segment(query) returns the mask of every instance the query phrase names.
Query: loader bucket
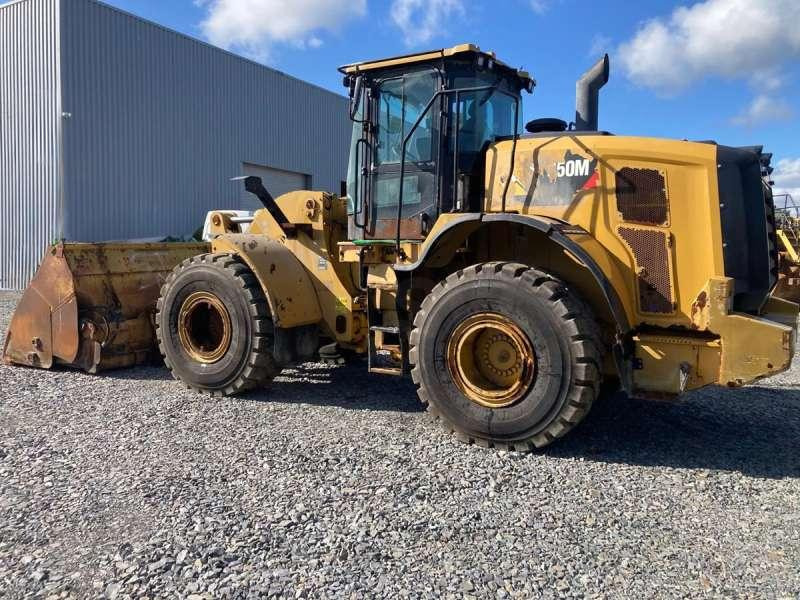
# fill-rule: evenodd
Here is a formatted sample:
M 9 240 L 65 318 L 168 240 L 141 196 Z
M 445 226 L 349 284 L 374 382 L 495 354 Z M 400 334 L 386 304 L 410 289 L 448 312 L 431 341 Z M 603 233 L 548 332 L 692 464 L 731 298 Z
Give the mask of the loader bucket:
M 60 243 L 49 247 L 33 279 L 24 293 L 13 315 L 4 345 L 3 355 L 5 362 L 50 369 L 54 364 L 62 364 L 94 373 L 101 370 L 132 366 L 146 361 L 156 353 L 156 343 L 153 317 L 161 286 L 172 269 L 186 258 L 210 251 L 207 243 Z

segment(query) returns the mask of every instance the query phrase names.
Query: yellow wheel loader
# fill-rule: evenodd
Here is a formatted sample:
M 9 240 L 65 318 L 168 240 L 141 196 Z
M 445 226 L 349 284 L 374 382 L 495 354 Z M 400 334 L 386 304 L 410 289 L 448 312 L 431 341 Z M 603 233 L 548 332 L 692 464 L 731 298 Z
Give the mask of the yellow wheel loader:
M 157 299 L 149 295 L 154 339 L 172 375 L 199 391 L 226 396 L 263 385 L 289 364 L 323 354 L 363 353 L 371 373 L 411 376 L 427 409 L 462 441 L 520 451 L 544 446 L 568 432 L 586 415 L 604 383 L 619 385 L 631 395 L 665 400 L 708 384 L 736 387 L 787 370 L 794 353 L 798 305 L 771 296 L 779 274 L 773 195 L 767 179 L 770 157 L 758 147 L 736 148 L 717 144 L 613 135 L 597 129 L 598 93 L 610 74 L 607 56 L 578 81 L 575 121 L 542 118 L 521 126 L 522 92 L 533 92 L 534 79 L 470 44 L 442 50 L 347 65 L 341 68 L 351 101 L 352 136 L 346 198 L 320 191 L 295 191 L 274 199 L 258 178 L 247 177 L 243 185 L 264 203 L 247 227 L 224 210 L 209 214 L 210 248 L 174 258 Z M 93 348 L 96 368 L 122 351 L 107 313 L 143 324 L 147 310 L 125 311 L 126 296 L 82 297 L 80 280 L 53 301 L 16 314 L 7 340 L 6 359 L 23 364 L 47 367 L 55 361 L 82 366 L 82 341 L 74 343 L 78 329 Z M 52 330 L 53 348 L 44 360 L 25 325 L 34 313 Z M 59 319 L 62 307 L 72 303 L 79 318 Z M 68 353 L 55 351 L 62 334 L 70 338 Z M 149 250 L 134 248 L 127 253 L 132 264 Z M 63 278 L 81 279 L 71 263 Z
M 775 195 L 778 246 L 779 252 L 779 282 L 774 292 L 775 296 L 796 302 L 800 302 L 800 207 L 789 194 Z

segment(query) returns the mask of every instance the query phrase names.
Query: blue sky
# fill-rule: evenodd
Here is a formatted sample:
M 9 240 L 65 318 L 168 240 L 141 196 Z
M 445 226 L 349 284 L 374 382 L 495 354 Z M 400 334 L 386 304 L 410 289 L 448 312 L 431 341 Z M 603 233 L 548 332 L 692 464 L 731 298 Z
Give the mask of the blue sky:
M 252 58 L 300 78 L 343 94 L 337 66 L 349 62 L 471 42 L 497 52 L 499 59 L 532 72 L 539 83 L 533 95 L 525 97 L 525 117 L 555 116 L 570 120 L 574 115 L 574 79 L 605 51 L 611 53 L 611 80 L 601 94 L 600 127 L 616 133 L 694 139 L 711 139 L 730 145 L 762 144 L 776 156 L 778 186 L 800 194 L 800 0 L 709 0 L 680 2 L 655 0 L 645 2 L 562 0 L 234 0 L 106 0 L 112 5 Z

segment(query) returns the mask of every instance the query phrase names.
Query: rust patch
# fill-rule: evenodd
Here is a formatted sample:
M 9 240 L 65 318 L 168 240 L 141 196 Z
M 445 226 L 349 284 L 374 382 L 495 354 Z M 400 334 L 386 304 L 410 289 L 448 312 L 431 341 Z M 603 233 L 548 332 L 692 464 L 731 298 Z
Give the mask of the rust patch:
M 365 237 L 369 239 L 395 239 L 397 233 L 398 221 L 391 219 L 378 219 L 372 232 L 367 232 Z M 421 232 L 420 227 L 420 222 L 418 218 L 403 219 L 399 222 L 400 228 L 400 237 L 403 239 L 423 239 L 424 237 Z
M 691 309 L 691 319 L 692 323 L 691 325 L 692 329 L 699 329 L 697 322 L 700 315 L 707 305 L 707 300 L 708 300 L 706 291 L 701 291 L 700 293 L 692 304 Z

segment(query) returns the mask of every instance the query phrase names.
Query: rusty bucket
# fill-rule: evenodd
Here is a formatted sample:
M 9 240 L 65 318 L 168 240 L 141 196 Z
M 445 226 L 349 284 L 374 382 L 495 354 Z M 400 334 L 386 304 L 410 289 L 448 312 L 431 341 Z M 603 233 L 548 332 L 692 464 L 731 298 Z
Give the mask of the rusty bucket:
M 44 368 L 59 364 L 80 368 L 92 374 L 101 370 L 131 366 L 149 360 L 157 350 L 153 317 L 161 286 L 172 269 L 186 258 L 210 251 L 206 243 L 60 243 L 49 247 L 40 266 L 15 310 L 4 344 L 3 358 L 8 363 Z

